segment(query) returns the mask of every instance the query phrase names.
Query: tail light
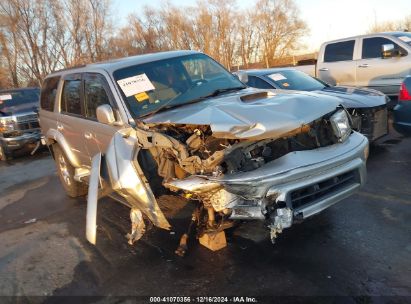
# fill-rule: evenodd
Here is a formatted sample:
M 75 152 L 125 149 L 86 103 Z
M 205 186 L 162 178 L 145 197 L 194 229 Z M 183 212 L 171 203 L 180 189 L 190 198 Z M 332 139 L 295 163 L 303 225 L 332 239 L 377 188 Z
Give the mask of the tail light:
M 411 94 L 409 90 L 407 88 L 404 82 L 403 82 L 400 89 L 399 100 L 402 101 L 411 101 Z

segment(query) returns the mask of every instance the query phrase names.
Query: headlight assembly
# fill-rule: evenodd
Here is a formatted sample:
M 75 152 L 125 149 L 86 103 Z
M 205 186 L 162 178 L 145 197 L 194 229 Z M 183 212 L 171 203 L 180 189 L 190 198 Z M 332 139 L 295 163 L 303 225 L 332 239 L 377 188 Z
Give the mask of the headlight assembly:
M 0 133 L 2 133 L 9 132 L 14 130 L 14 121 L 11 119 L 8 118 L 4 119 L 0 119 Z
M 344 141 L 348 138 L 351 133 L 351 129 L 350 122 L 349 118 L 345 110 L 340 110 L 334 114 L 330 117 L 330 121 L 334 132 L 340 143 Z

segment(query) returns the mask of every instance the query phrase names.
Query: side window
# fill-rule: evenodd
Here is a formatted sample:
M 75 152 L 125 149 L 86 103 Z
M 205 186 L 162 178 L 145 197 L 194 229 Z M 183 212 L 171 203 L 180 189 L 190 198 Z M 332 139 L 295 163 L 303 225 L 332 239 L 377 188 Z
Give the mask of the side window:
M 247 85 L 248 85 L 255 88 L 264 89 L 274 89 L 274 87 L 265 81 L 255 76 L 250 76 L 249 74 Z
M 104 76 L 97 74 L 93 74 L 91 73 L 86 75 L 85 80 L 85 89 L 84 93 L 85 101 L 86 117 L 96 119 L 96 110 L 98 106 L 105 104 L 110 104 L 108 95 L 106 91 L 105 86 L 106 82 Z
M 41 109 L 49 111 L 53 111 L 54 107 L 55 98 L 56 98 L 57 89 L 60 78 L 60 76 L 54 76 L 56 77 L 47 78 L 43 83 L 41 91 L 40 103 Z
M 400 48 L 396 43 L 386 38 L 380 37 L 375 37 L 373 38 L 367 38 L 363 39 L 362 52 L 362 57 L 363 59 L 376 58 L 381 58 L 381 55 L 382 45 L 387 44 L 393 44 L 396 48 Z
M 61 103 L 61 111 L 64 112 L 77 115 L 82 115 L 81 102 L 81 78 L 75 79 L 69 79 L 65 80 L 62 94 Z
M 352 40 L 348 41 L 341 42 L 329 44 L 325 47 L 324 62 L 332 62 L 343 61 L 352 60 L 353 56 L 355 40 Z

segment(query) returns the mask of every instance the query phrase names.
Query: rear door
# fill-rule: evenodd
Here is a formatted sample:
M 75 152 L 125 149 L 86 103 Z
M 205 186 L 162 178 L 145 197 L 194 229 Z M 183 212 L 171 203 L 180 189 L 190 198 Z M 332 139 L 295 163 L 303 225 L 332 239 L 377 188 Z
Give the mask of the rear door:
M 354 38 L 349 40 L 336 42 L 327 44 L 322 53 L 323 58 L 319 58 L 317 66 L 318 72 L 318 78 L 332 85 L 355 85 L 356 79 L 356 64 L 354 60 L 354 50 L 356 41 Z
M 47 130 L 57 130 L 57 125 L 56 114 L 54 113 L 55 109 L 55 105 L 58 88 L 59 83 L 61 76 L 56 76 L 45 79 L 42 86 L 40 100 L 40 110 L 39 112 L 41 129 L 44 135 L 47 135 Z
M 74 74 L 66 75 L 64 79 L 60 102 L 60 114 L 58 115 L 57 130 L 62 134 L 68 145 L 72 153 L 76 156 L 79 161 L 81 166 L 90 166 L 91 162 L 85 146 L 84 134 L 84 130 L 87 130 L 87 124 L 85 124 L 84 113 L 84 109 L 82 99 L 82 76 L 79 72 Z
M 361 39 L 361 59 L 357 61 L 357 85 L 359 86 L 368 87 L 379 90 L 385 93 L 385 94 L 394 95 L 398 94 L 400 84 L 410 70 L 405 65 L 406 57 L 410 55 L 396 43 L 391 39 L 384 37 L 370 37 Z M 401 57 L 396 57 L 383 59 L 381 55 L 381 49 L 383 44 L 393 44 L 395 47 L 400 49 L 403 54 Z
M 87 130 L 84 130 L 84 136 L 89 157 L 91 158 L 100 152 L 104 154 L 113 136 L 120 128 L 115 126 L 104 124 L 97 121 L 96 110 L 98 106 L 106 104 L 110 105 L 113 109 L 113 112 L 116 108 L 115 103 L 109 87 L 104 75 L 97 73 L 85 73 L 83 77 L 84 83 L 84 94 L 85 116 L 88 123 Z

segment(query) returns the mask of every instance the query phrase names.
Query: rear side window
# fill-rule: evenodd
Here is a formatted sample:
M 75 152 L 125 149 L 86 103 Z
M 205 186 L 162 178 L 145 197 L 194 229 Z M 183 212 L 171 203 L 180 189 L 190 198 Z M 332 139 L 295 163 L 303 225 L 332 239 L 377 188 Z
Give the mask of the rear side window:
M 77 115 L 82 115 L 81 104 L 81 79 L 74 79 L 72 80 L 65 80 L 62 94 L 61 103 L 61 111 L 64 112 Z
M 40 105 L 43 110 L 49 111 L 53 111 L 54 107 L 55 98 L 56 98 L 57 89 L 60 78 L 60 76 L 54 76 L 56 77 L 47 78 L 43 83 L 41 91 Z
M 362 58 L 364 59 L 377 58 L 381 58 L 382 56 L 382 45 L 387 44 L 393 44 L 395 48 L 400 48 L 397 44 L 390 40 L 386 38 L 380 37 L 377 37 L 373 38 L 369 38 L 363 39 L 362 54 Z
M 265 81 L 257 77 L 253 76 L 248 76 L 248 80 L 247 85 L 249 85 L 251 87 L 262 89 L 275 89 L 274 87 Z
M 106 82 L 104 76 L 97 74 L 87 74 L 85 77 L 85 89 L 84 93 L 85 101 L 86 117 L 96 119 L 96 110 L 98 106 L 106 104 L 110 104 L 108 95 L 106 91 Z
M 349 40 L 351 41 L 347 41 L 341 42 L 328 44 L 325 49 L 324 60 L 324 62 L 332 62 L 343 61 L 352 60 L 353 58 L 354 47 L 355 41 L 353 40 Z

